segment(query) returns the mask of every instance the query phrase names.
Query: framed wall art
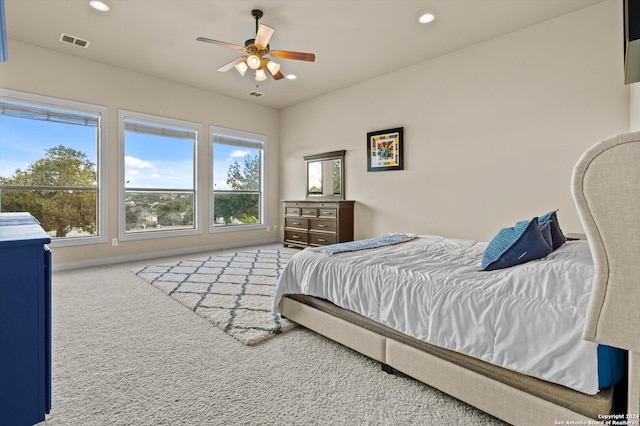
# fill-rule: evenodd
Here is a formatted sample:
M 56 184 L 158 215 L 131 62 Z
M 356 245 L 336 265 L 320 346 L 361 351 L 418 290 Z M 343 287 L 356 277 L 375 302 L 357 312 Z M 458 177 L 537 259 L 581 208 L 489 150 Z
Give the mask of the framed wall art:
M 403 127 L 391 129 L 371 132 L 367 132 L 367 171 L 403 170 Z

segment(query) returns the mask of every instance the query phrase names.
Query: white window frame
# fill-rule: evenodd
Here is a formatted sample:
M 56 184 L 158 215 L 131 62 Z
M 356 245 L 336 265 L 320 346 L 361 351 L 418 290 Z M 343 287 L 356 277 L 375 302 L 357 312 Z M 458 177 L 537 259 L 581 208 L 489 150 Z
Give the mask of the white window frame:
M 235 232 L 260 229 L 266 229 L 268 222 L 266 205 L 266 175 L 265 164 L 267 164 L 267 137 L 264 135 L 212 125 L 209 126 L 210 149 L 209 169 L 210 171 L 209 181 L 210 185 L 209 198 L 209 216 L 208 220 L 210 233 Z M 214 135 L 219 135 L 227 139 L 234 139 L 238 142 L 237 146 L 248 146 L 255 147 L 256 143 L 261 144 L 260 182 L 260 223 L 252 224 L 217 226 L 214 223 L 214 188 L 213 184 L 214 180 Z
M 162 238 L 169 238 L 202 234 L 201 196 L 198 189 L 198 152 L 202 136 L 202 125 L 198 123 L 123 110 L 118 110 L 118 145 L 119 149 L 118 156 L 119 187 L 118 208 L 118 238 L 122 241 L 129 241 Z M 194 227 L 190 229 L 159 230 L 144 232 L 126 232 L 126 221 L 125 196 L 126 192 L 125 183 L 125 142 L 124 138 L 125 124 L 127 120 L 155 126 L 175 128 L 182 128 L 196 133 L 193 163 L 194 219 Z
M 0 97 L 8 101 L 25 104 L 31 104 L 45 108 L 70 110 L 88 114 L 94 114 L 98 116 L 98 130 L 96 151 L 97 187 L 96 199 L 98 203 L 97 210 L 97 236 L 62 238 L 52 238 L 50 247 L 57 247 L 78 246 L 107 242 L 107 229 L 108 169 L 107 144 L 108 136 L 107 132 L 108 126 L 108 107 L 97 105 L 51 97 L 6 89 L 0 89 Z

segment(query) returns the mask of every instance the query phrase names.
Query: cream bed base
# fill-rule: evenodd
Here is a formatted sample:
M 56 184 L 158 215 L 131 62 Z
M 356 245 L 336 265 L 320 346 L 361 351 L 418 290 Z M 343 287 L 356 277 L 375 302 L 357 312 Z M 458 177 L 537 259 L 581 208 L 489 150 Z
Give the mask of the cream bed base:
M 483 411 L 514 425 L 557 425 L 568 420 L 589 422 L 593 419 L 480 374 L 403 343 L 377 333 L 287 297 L 283 297 L 280 305 L 281 315 L 313 331 L 391 367 L 426 384 L 438 389 Z
M 640 273 L 640 132 L 613 137 L 597 144 L 584 153 L 574 168 L 572 180 L 573 196 L 593 255 L 595 266 L 595 278 L 583 337 L 588 340 L 628 350 L 627 378 L 628 382 L 626 399 L 628 417 L 618 424 L 637 424 L 640 411 Z M 440 358 L 307 305 L 285 297 L 280 306 L 282 315 L 314 331 L 440 390 L 509 423 L 517 425 L 557 425 L 572 421 L 576 424 L 595 424 L 593 420 L 607 422 L 607 418 L 593 419 Z

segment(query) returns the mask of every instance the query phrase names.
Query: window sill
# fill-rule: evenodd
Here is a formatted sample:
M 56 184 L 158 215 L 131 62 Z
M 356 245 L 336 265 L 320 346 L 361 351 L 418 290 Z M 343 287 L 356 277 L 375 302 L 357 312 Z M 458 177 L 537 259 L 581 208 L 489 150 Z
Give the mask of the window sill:
M 266 230 L 267 226 L 263 224 L 248 224 L 244 225 L 226 225 L 220 226 L 210 227 L 209 232 L 212 233 L 237 232 L 242 231 L 263 230 Z

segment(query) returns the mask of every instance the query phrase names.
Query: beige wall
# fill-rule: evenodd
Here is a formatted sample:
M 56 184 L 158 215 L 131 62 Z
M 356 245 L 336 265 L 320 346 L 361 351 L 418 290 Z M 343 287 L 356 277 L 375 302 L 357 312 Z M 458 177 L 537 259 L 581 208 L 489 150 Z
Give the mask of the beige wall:
M 629 130 L 633 123 L 633 108 L 629 108 L 629 86 L 623 86 L 621 10 L 618 0 L 611 1 L 478 45 L 278 111 L 168 81 L 9 40 L 10 60 L 0 66 L 0 87 L 108 106 L 110 119 L 108 140 L 109 170 L 108 239 L 117 238 L 117 110 L 122 109 L 201 123 L 205 130 L 211 124 L 267 135 L 267 223 L 272 228 L 282 222 L 280 199 L 304 197 L 304 155 L 346 149 L 346 197 L 356 200 L 356 238 L 365 238 L 396 230 L 487 240 L 500 228 L 558 207 L 562 228 L 567 232 L 582 232 L 570 193 L 570 172 L 580 154 L 597 140 Z M 281 238 L 281 232 L 253 231 L 210 234 L 207 229 L 197 236 L 125 242 L 114 248 L 108 243 L 86 247 L 53 248 L 55 264 L 79 266 L 153 255 L 193 251 L 201 247 L 222 247 Z M 366 132 L 400 126 L 405 128 L 405 171 L 370 173 L 366 171 Z M 201 171 L 210 157 L 208 142 L 199 147 Z M 208 171 L 200 174 L 199 185 L 203 193 L 210 189 Z M 202 205 L 205 218 L 210 213 L 206 201 Z
M 346 148 L 346 196 L 356 201 L 356 238 L 367 238 L 395 231 L 424 233 L 489 241 L 500 227 L 560 208 L 559 219 L 564 232 L 582 232 L 570 191 L 570 179 L 573 166 L 585 149 L 602 139 L 629 130 L 629 88 L 623 84 L 622 37 L 622 11 L 618 1 L 612 0 L 566 16 L 290 107 L 281 112 L 281 155 L 280 192 L 283 199 L 299 198 L 304 196 L 304 155 Z M 366 172 L 366 132 L 404 126 L 405 166 L 404 171 Z M 358 66 L 354 64 L 336 64 L 340 66 Z
M 640 82 L 630 85 L 630 128 L 629 130 L 633 132 L 640 131 Z
M 136 241 L 121 241 L 117 247 L 111 247 L 111 238 L 117 238 L 118 199 L 118 147 L 117 116 L 120 109 L 201 123 L 204 131 L 202 142 L 198 149 L 200 171 L 198 181 L 200 191 L 205 194 L 210 190 L 208 164 L 210 157 L 210 148 L 207 135 L 209 124 L 267 135 L 267 174 L 266 179 L 267 217 L 272 230 L 279 220 L 278 178 L 279 150 L 279 111 L 115 67 L 9 40 L 10 60 L 0 65 L 0 87 L 20 91 L 107 106 L 109 115 L 108 138 L 108 243 L 75 247 L 53 247 L 53 260 L 58 267 L 87 265 L 149 256 L 152 253 L 171 253 L 192 251 L 200 246 L 230 246 L 257 241 L 277 239 L 275 231 L 258 230 L 242 232 L 209 233 L 206 225 L 201 235 Z M 202 203 L 204 217 L 210 217 L 206 198 Z

